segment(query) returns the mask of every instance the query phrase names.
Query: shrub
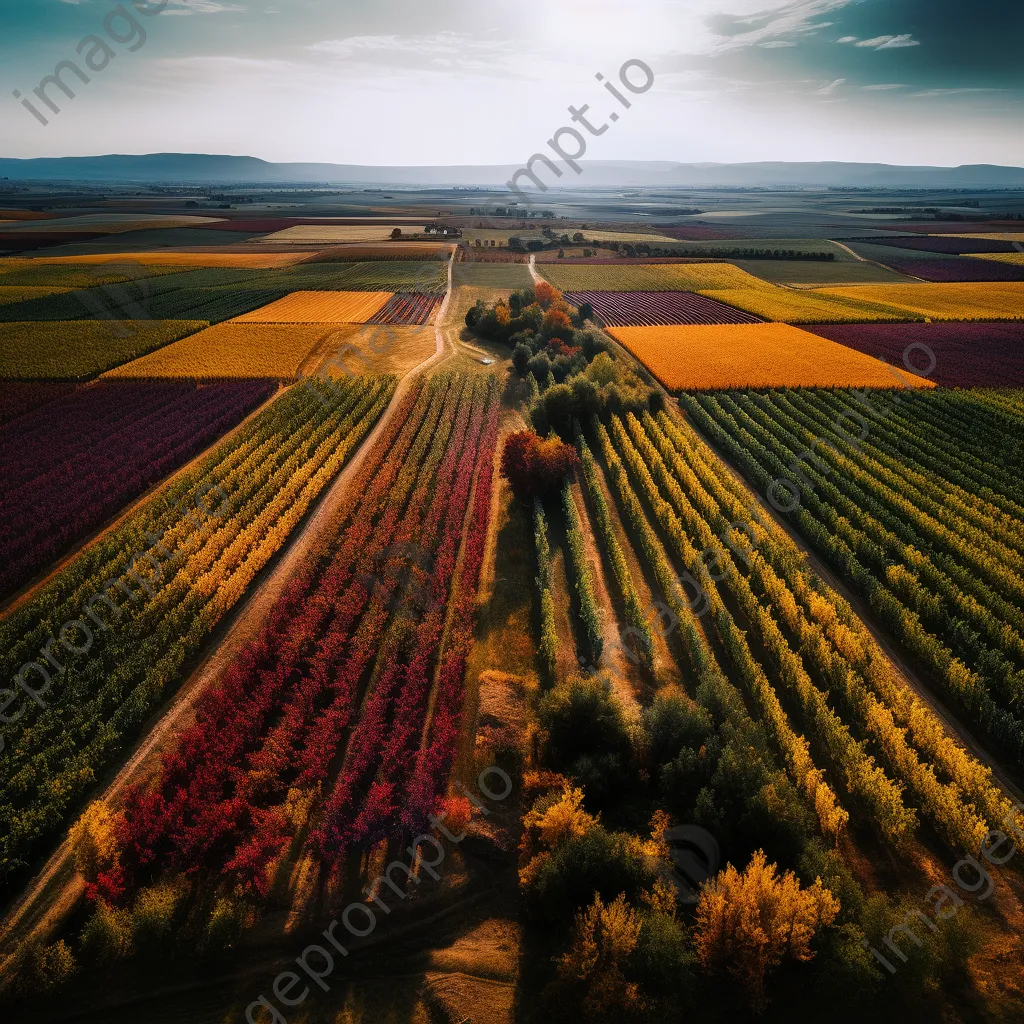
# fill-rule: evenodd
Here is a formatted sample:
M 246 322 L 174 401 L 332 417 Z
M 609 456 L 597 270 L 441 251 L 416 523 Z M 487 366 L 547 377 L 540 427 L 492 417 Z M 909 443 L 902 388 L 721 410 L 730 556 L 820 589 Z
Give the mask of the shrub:
M 133 951 L 133 926 L 131 913 L 127 910 L 112 906 L 102 899 L 97 902 L 93 915 L 87 922 L 81 934 L 81 949 L 86 958 L 98 966 L 109 966 L 130 956 Z
M 23 945 L 14 956 L 10 966 L 13 992 L 28 999 L 62 988 L 78 969 L 70 949 L 63 940 L 45 947 L 39 940 L 30 940 Z
M 70 830 L 69 837 L 76 868 L 87 882 L 94 883 L 101 872 L 107 871 L 114 865 L 117 845 L 116 831 L 118 819 L 104 803 L 97 801 L 90 804 Z

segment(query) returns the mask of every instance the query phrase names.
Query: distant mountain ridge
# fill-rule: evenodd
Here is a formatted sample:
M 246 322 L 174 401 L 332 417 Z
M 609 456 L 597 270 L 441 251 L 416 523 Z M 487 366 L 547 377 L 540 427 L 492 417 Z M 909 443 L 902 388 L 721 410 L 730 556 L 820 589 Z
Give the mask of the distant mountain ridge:
M 274 163 L 247 156 L 166 153 L 161 154 L 23 159 L 0 158 L 0 176 L 16 181 L 137 182 L 188 184 L 254 185 L 292 183 L 336 185 L 504 185 L 518 169 L 516 165 L 390 167 L 312 163 Z M 582 161 L 583 175 L 576 175 L 562 163 L 563 176 L 558 179 L 538 163 L 542 178 L 555 186 L 734 187 L 1024 188 L 1024 168 L 989 165 L 969 165 L 956 168 L 834 162 L 675 163 L 664 161 Z

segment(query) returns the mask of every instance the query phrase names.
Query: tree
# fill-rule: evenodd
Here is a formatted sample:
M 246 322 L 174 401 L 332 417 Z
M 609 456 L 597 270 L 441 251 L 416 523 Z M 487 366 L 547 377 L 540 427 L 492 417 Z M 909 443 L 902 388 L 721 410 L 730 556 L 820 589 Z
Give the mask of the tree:
M 397 227 L 392 230 L 391 234 L 391 238 L 396 240 L 402 238 L 402 228 Z
M 117 828 L 120 818 L 101 802 L 97 801 L 90 804 L 70 830 L 69 839 L 77 870 L 87 882 L 94 883 L 101 872 L 109 870 L 115 864 L 117 848 Z
M 516 496 L 527 501 L 536 496 L 542 496 L 560 488 L 563 481 L 579 462 L 574 449 L 555 437 L 544 440 L 531 431 L 519 431 L 508 435 L 503 449 L 501 471 L 503 476 L 509 481 Z
M 624 970 L 638 943 L 641 931 L 641 921 L 622 893 L 612 902 L 605 904 L 598 894 L 586 910 L 576 915 L 572 946 L 558 961 L 559 980 L 564 984 L 582 988 L 582 1008 L 584 1020 L 616 1022 L 638 1018 L 642 1010 L 642 1002 L 638 986 L 627 979 Z
M 536 302 L 540 305 L 541 309 L 547 311 L 553 304 L 562 301 L 562 293 L 549 283 L 544 280 L 536 284 L 534 292 Z
M 583 233 L 578 231 L 573 234 L 572 239 L 575 242 L 580 243 L 585 241 L 585 237 Z
M 703 888 L 696 912 L 695 937 L 699 959 L 706 970 L 725 970 L 736 977 L 755 1011 L 763 1010 L 767 1002 L 764 990 L 766 976 L 785 959 L 808 962 L 815 955 L 809 946 L 818 930 L 831 924 L 839 913 L 839 902 L 817 879 L 808 889 L 801 889 L 798 879 L 791 871 L 779 877 L 776 865 L 769 865 L 764 851 L 757 851 L 742 874 L 730 865 Z
M 594 312 L 592 304 L 588 302 L 585 302 L 580 304 L 578 311 L 580 322 L 583 323 L 588 320 L 592 320 L 594 316 Z
M 512 359 L 513 366 L 516 372 L 520 375 L 525 375 L 528 371 L 528 365 L 533 355 L 533 353 L 529 346 L 520 342 L 515 348 L 513 352 Z

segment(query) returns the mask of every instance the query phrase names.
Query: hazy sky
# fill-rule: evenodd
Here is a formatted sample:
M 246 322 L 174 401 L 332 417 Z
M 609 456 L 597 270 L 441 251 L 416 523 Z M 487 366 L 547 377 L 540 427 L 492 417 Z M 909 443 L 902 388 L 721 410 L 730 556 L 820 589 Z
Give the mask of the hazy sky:
M 985 162 L 1024 165 L 1024 0 L 580 0 L 545 0 L 537 5 L 498 0 L 166 0 L 162 12 L 143 17 L 125 0 L 147 40 L 122 15 L 104 23 L 117 4 L 107 0 L 4 0 L 0 9 L 0 71 L 5 89 L 0 107 L 0 155 L 17 157 L 172 151 L 249 154 L 273 160 L 385 164 L 520 163 L 570 120 L 566 107 L 589 102 L 596 125 L 617 109 L 622 119 L 589 146 L 589 158 L 694 161 L 793 160 L 856 160 L 949 165 Z M 622 63 L 641 59 L 655 71 L 655 86 L 624 111 L 594 78 L 599 71 L 615 82 Z M 76 99 L 48 89 L 62 111 L 55 115 L 31 94 L 43 77 L 70 58 L 91 78 L 87 85 L 65 72 Z M 51 119 L 45 128 L 12 96 L 18 89 Z M 161 0 L 135 0 L 140 8 L 161 8 Z M 94 40 L 76 49 L 88 34 L 102 37 L 109 51 Z

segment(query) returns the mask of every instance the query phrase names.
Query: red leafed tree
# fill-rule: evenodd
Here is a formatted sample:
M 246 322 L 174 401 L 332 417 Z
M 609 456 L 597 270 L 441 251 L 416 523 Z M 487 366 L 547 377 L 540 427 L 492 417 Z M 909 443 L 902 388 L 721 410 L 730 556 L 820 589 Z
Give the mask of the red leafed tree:
M 535 289 L 535 296 L 536 300 L 542 309 L 546 310 L 554 303 L 559 302 L 562 298 L 562 293 L 547 282 L 543 281 L 536 284 Z
M 506 439 L 502 455 L 501 473 L 508 480 L 517 497 L 526 500 L 545 495 L 560 487 L 565 478 L 579 463 L 574 449 L 557 438 L 543 439 L 531 431 L 512 432 Z

